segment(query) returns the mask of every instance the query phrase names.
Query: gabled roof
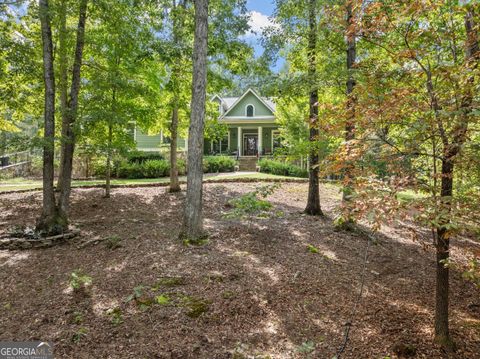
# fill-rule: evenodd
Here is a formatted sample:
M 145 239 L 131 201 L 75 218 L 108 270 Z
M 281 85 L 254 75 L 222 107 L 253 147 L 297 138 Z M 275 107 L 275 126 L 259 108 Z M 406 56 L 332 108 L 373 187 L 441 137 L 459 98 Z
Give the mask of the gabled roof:
M 225 111 L 221 118 L 228 116 L 228 114 L 249 92 L 259 99 L 259 101 L 265 105 L 270 111 L 275 112 L 275 108 L 276 108 L 275 104 L 272 99 L 259 96 L 253 89 L 249 88 L 242 96 L 238 97 L 221 97 L 216 95 L 211 99 L 213 100 L 216 98 L 220 100 Z

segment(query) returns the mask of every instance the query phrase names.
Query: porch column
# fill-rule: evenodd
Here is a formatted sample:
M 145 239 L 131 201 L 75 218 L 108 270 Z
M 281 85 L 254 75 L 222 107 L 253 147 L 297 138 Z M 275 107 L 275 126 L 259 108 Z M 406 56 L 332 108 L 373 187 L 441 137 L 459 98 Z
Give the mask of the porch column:
M 263 153 L 263 127 L 259 126 L 258 129 L 258 154 L 260 157 Z
M 238 130 L 238 152 L 239 150 L 238 156 L 242 156 L 242 129 L 239 125 Z

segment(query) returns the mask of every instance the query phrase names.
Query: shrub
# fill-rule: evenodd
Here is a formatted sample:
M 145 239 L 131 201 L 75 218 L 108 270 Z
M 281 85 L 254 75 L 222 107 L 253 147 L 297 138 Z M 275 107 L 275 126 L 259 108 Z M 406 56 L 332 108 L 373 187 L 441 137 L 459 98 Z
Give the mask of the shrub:
M 233 172 L 236 162 L 234 158 L 226 156 L 206 156 L 203 160 L 203 169 L 205 173 L 228 172 Z
M 135 151 L 128 154 L 127 159 L 129 163 L 143 163 L 150 160 L 164 160 L 164 156 L 159 152 L 151 152 Z
M 117 169 L 117 177 L 122 178 L 132 179 L 136 179 L 143 178 L 142 166 L 139 164 L 135 164 L 129 163 L 123 162 L 125 163 L 120 163 Z
M 168 162 L 164 160 L 148 160 L 140 164 L 142 175 L 143 173 L 143 178 L 155 178 L 168 176 L 170 167 Z
M 297 166 L 290 164 L 272 160 L 266 159 L 261 159 L 259 162 L 260 170 L 261 172 L 285 176 L 297 177 L 308 178 L 308 171 Z
M 119 164 L 116 172 L 118 178 L 136 179 L 147 178 L 156 178 L 165 177 L 169 176 L 170 172 L 170 165 L 169 161 L 165 160 L 148 160 L 141 163 L 135 163 L 123 162 Z M 179 175 L 184 175 L 186 171 L 185 161 L 180 158 L 177 162 L 178 171 Z
M 91 170 L 94 177 L 105 177 L 106 173 L 106 162 L 104 158 L 102 157 L 103 158 L 98 158 L 91 162 Z
M 241 218 L 247 216 L 259 216 L 266 217 L 273 206 L 266 198 L 279 188 L 281 184 L 276 183 L 258 187 L 253 191 L 228 201 L 229 205 L 234 209 L 225 215 L 226 218 Z

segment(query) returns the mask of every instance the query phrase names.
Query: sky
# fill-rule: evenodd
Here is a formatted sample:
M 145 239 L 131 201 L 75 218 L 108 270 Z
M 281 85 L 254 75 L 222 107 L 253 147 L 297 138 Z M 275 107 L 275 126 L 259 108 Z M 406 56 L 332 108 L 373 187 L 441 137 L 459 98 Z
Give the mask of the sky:
M 260 36 L 264 27 L 275 25 L 271 18 L 274 10 L 274 5 L 273 0 L 247 0 L 247 8 L 250 14 L 250 19 L 249 24 L 253 32 L 249 33 L 246 37 L 247 42 L 254 47 L 256 56 L 260 56 L 264 50 L 260 42 Z M 277 71 L 281 68 L 284 62 L 284 59 L 279 59 L 276 64 L 272 68 L 272 70 Z

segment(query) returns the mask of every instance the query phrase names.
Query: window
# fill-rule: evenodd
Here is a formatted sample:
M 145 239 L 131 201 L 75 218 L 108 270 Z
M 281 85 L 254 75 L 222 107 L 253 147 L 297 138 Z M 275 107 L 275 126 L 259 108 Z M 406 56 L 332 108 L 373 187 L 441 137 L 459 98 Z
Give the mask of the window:
M 254 115 L 254 106 L 250 104 L 246 106 L 246 116 L 249 117 L 253 117 Z

